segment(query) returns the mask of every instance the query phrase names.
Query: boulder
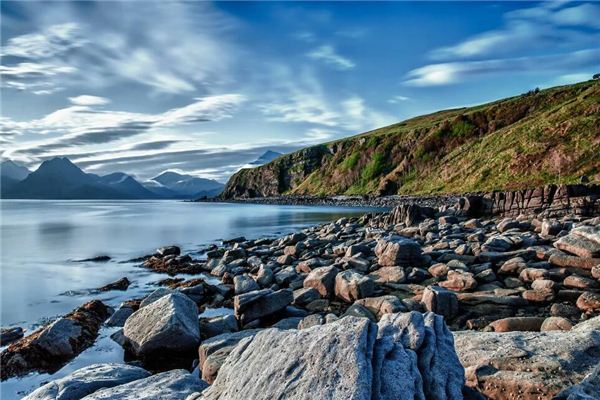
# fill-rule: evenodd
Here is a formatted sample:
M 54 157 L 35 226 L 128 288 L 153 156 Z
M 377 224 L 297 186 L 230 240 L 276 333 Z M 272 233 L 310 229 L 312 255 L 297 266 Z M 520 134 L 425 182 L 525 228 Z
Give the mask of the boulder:
M 581 226 L 571 230 L 569 234 L 562 237 L 554 243 L 554 246 L 559 249 L 576 255 L 583 258 L 593 258 L 600 257 L 600 227 L 585 226 Z
M 127 348 L 136 356 L 144 360 L 155 361 L 151 359 L 173 358 L 178 355 L 184 356 L 195 350 L 200 341 L 200 337 L 198 317 L 198 309 L 195 303 L 186 296 L 180 293 L 172 293 L 157 300 L 133 313 L 127 320 L 124 327 L 123 333 L 127 343 Z
M 97 289 L 100 291 L 103 292 L 114 290 L 122 290 L 122 291 L 126 290 L 129 286 L 130 285 L 130 281 L 125 277 L 122 278 L 114 282 L 108 284 Z
M 374 284 L 372 280 L 365 276 L 357 272 L 350 270 L 348 270 L 338 273 L 335 279 L 335 295 L 339 298 L 350 303 L 362 298 L 369 297 L 374 293 Z
M 320 398 L 359 399 L 370 400 L 372 369 L 371 362 L 372 348 L 375 341 L 376 327 L 367 319 L 348 317 L 337 322 L 296 331 L 287 331 L 272 329 L 262 331 L 250 339 L 246 339 L 238 344 L 221 367 L 215 382 L 202 395 L 205 400 L 225 399 L 230 400 L 292 398 L 296 399 L 313 398 L 316 392 Z
M 369 275 L 375 282 L 379 284 L 396 283 L 403 283 L 406 279 L 405 271 L 403 267 L 395 266 L 389 266 L 387 267 L 382 267 L 375 271 L 369 274 Z
M 108 319 L 106 322 L 106 325 L 112 327 L 123 327 L 126 321 L 137 309 L 132 305 L 127 302 L 123 302 L 120 306 Z
M 293 301 L 293 291 L 286 289 L 275 291 L 268 289 L 264 289 L 242 294 L 234 297 L 234 316 L 244 325 L 250 322 L 272 314 L 283 309 Z
M 200 333 L 203 338 L 208 338 L 216 336 L 225 333 L 237 332 L 239 330 L 238 325 L 237 319 L 232 315 L 225 315 L 207 319 L 200 319 Z
M 421 248 L 417 242 L 410 239 L 397 237 L 384 240 L 379 240 L 375 248 L 375 254 L 378 258 L 379 265 L 384 266 L 419 266 L 423 265 L 425 260 L 422 254 Z
M 165 372 L 110 388 L 102 389 L 91 394 L 83 398 L 85 400 L 136 400 L 140 399 L 149 400 L 184 400 L 190 395 L 194 393 L 203 391 L 208 385 L 197 377 L 185 370 L 180 369 Z
M 459 310 L 459 304 L 458 299 L 455 293 L 442 287 L 430 286 L 425 289 L 421 300 L 424 305 L 426 310 L 443 316 L 447 319 L 451 319 L 457 315 Z
M 585 292 L 579 296 L 576 303 L 577 307 L 584 312 L 595 312 L 600 311 L 600 293 L 589 292 Z
M 93 300 L 81 306 L 70 313 L 37 330 L 30 335 L 10 344 L 0 355 L 0 376 L 1 380 L 23 375 L 33 371 L 48 372 L 53 372 L 87 348 L 92 345 L 96 338 L 102 322 L 108 317 L 108 309 L 101 301 Z
M 402 399 L 425 399 L 440 400 L 463 399 L 462 390 L 464 383 L 464 370 L 454 349 L 454 340 L 442 317 L 431 313 L 424 314 L 412 312 L 403 314 L 385 314 L 378 325 L 377 341 L 374 351 L 373 398 L 385 400 Z
M 204 370 L 204 365 L 207 359 L 213 354 L 220 350 L 225 349 L 228 355 L 233 349 L 242 339 L 253 336 L 260 331 L 257 329 L 251 329 L 232 333 L 226 333 L 213 337 L 202 342 L 198 350 L 200 371 Z M 215 368 L 217 356 L 214 357 L 210 367 L 207 367 L 207 375 L 211 376 L 215 376 L 219 368 Z M 203 376 L 203 379 L 208 381 L 206 377 Z M 220 352 L 224 353 L 225 351 Z
M 540 329 L 541 332 L 552 331 L 570 331 L 572 328 L 572 324 L 567 318 L 561 317 L 547 317 L 544 321 Z
M 439 286 L 455 291 L 459 292 L 466 291 L 473 289 L 477 286 L 477 282 L 474 277 L 472 273 L 465 272 L 461 272 L 450 270 L 447 275 L 447 280 L 439 283 Z
M 257 282 L 248 275 L 238 275 L 233 278 L 235 294 L 237 295 L 257 290 L 261 289 L 260 288 Z
M 364 298 L 362 299 L 356 300 L 354 304 L 358 304 L 363 306 L 370 310 L 379 320 L 384 314 L 398 313 L 399 312 L 406 311 L 406 307 L 398 297 L 391 295 L 384 295 L 384 296 Z
M 181 249 L 177 246 L 167 246 L 157 249 L 157 254 L 161 257 L 163 257 L 173 255 L 177 256 L 181 254 Z
M 20 327 L 8 327 L 6 328 L 0 328 L 0 346 L 5 346 L 17 340 L 21 339 L 24 335 L 24 330 Z
M 600 349 L 600 336 L 597 331 L 600 327 L 600 316 L 577 325 L 569 332 L 558 331 L 544 332 L 474 332 L 466 331 L 454 332 L 455 347 L 462 364 L 466 369 L 467 385 L 476 389 L 491 400 L 507 399 L 508 394 L 518 394 L 521 400 L 550 400 L 562 390 L 581 381 L 597 366 Z
M 496 332 L 528 331 L 533 331 L 537 332 L 540 331 L 541 327 L 545 320 L 545 318 L 541 317 L 511 317 L 497 320 L 488 325 Z
M 22 400 L 78 400 L 103 388 L 109 388 L 131 382 L 140 379 L 146 378 L 150 376 L 149 372 L 141 368 L 125 364 L 95 364 L 77 370 L 62 378 L 50 382 L 37 389 L 27 396 Z
M 334 266 L 327 266 L 325 267 L 319 267 L 312 270 L 305 279 L 303 284 L 304 288 L 313 288 L 317 290 L 321 297 L 327 298 L 333 296 L 334 292 L 336 277 L 340 270 Z
M 365 318 L 347 317 L 322 325 L 316 325 L 306 329 L 285 331 L 274 329 L 264 330 L 252 337 L 240 341 L 224 362 L 214 383 L 197 398 L 206 400 L 314 399 L 316 394 L 319 399 L 379 400 L 408 399 L 457 400 L 463 398 L 461 391 L 464 384 L 464 371 L 453 348 L 452 336 L 441 317 L 431 314 L 408 313 L 404 314 L 386 314 L 378 325 Z
M 175 293 L 175 291 L 169 288 L 159 288 L 154 291 L 145 297 L 141 302 L 139 306 L 141 308 L 147 306 L 163 297 L 173 293 Z
M 304 288 L 298 289 L 293 292 L 293 298 L 294 296 L 293 304 L 301 307 L 305 306 L 313 301 L 321 298 L 320 293 L 314 288 L 310 287 L 308 288 Z

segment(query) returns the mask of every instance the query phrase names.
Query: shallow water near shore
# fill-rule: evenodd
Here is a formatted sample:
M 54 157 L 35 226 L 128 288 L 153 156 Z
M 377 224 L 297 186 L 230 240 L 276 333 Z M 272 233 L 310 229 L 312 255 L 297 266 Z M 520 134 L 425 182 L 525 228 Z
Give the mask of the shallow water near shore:
M 244 236 L 249 239 L 283 234 L 313 225 L 332 221 L 344 216 L 360 215 L 376 209 L 350 207 L 290 206 L 214 203 L 196 203 L 171 201 L 68 201 L 0 200 L 1 322 L 2 326 L 20 325 L 30 332 L 38 326 L 73 309 L 91 299 L 101 299 L 113 307 L 125 300 L 142 296 L 156 288 L 155 283 L 168 275 L 157 274 L 140 267 L 140 263 L 127 261 L 154 252 L 157 247 L 173 244 L 180 246 L 183 252 L 194 254 L 208 244 L 217 243 L 222 239 Z M 108 338 L 109 334 L 104 329 L 97 343 L 53 376 L 35 375 L 0 383 L 2 399 L 19 398 L 45 380 L 54 379 L 94 362 L 122 361 L 119 347 Z M 95 289 L 125 276 L 132 282 L 128 290 L 97 293 Z M 76 261 L 106 254 L 112 258 L 106 262 L 82 262 Z M 209 310 L 212 316 L 225 310 Z

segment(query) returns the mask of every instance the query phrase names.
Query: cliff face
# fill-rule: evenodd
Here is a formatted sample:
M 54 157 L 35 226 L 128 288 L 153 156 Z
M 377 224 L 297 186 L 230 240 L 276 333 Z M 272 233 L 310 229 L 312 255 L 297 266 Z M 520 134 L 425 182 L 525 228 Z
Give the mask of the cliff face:
M 261 167 L 240 170 L 229 180 L 222 194 L 223 198 L 231 198 L 238 197 L 247 198 L 276 196 L 291 191 L 307 179 L 311 174 L 319 169 L 324 159 L 332 155 L 332 147 L 325 145 L 311 147 L 280 157 Z
M 576 183 L 583 174 L 594 180 L 600 179 L 600 82 L 596 80 L 529 93 L 476 107 L 448 110 L 415 118 L 356 136 L 318 146 L 308 148 L 283 156 L 264 166 L 239 171 L 229 181 L 223 193 L 223 198 L 274 196 L 284 194 L 332 195 L 339 194 L 370 194 L 377 195 L 455 193 L 480 191 L 511 190 L 561 183 Z

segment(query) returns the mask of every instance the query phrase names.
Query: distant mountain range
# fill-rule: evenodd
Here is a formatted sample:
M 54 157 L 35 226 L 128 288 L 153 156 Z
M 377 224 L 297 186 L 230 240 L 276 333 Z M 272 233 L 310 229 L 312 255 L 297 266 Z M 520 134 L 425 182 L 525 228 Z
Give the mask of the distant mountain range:
M 224 185 L 217 181 L 171 171 L 166 171 L 151 179 L 141 183 L 129 175 L 121 172 L 117 172 L 102 176 L 84 172 L 67 158 L 63 157 L 59 157 L 43 162 L 38 169 L 32 172 L 10 160 L 3 161 L 0 165 L 0 193 L 2 198 L 25 199 L 195 199 L 203 197 L 215 197 L 222 192 Z M 277 157 L 282 154 L 271 151 L 267 151 L 251 164 L 261 165 Z
M 36 171 L 30 172 L 25 168 L 9 160 L 0 163 L 0 172 L 2 177 L 1 194 L 2 198 L 43 199 L 192 199 L 204 196 L 217 196 L 221 191 L 224 185 L 216 181 L 171 172 L 166 172 L 154 178 L 147 184 L 142 184 L 127 174 L 118 172 L 103 176 L 84 172 L 67 158 L 55 158 L 43 162 Z

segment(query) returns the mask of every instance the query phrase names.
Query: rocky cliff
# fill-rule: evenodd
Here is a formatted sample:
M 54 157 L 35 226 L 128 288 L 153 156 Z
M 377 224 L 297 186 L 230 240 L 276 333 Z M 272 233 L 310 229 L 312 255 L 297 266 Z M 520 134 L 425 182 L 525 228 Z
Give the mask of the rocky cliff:
M 597 182 L 600 178 L 600 81 L 590 81 L 577 84 L 530 92 L 514 97 L 475 107 L 449 110 L 415 118 L 356 136 L 304 149 L 281 157 L 261 167 L 241 170 L 230 179 L 223 193 L 223 198 L 272 196 L 284 194 L 310 194 L 314 195 L 359 194 L 387 195 L 396 194 L 459 193 L 479 191 L 512 190 L 561 183 L 577 183 L 583 175 Z

